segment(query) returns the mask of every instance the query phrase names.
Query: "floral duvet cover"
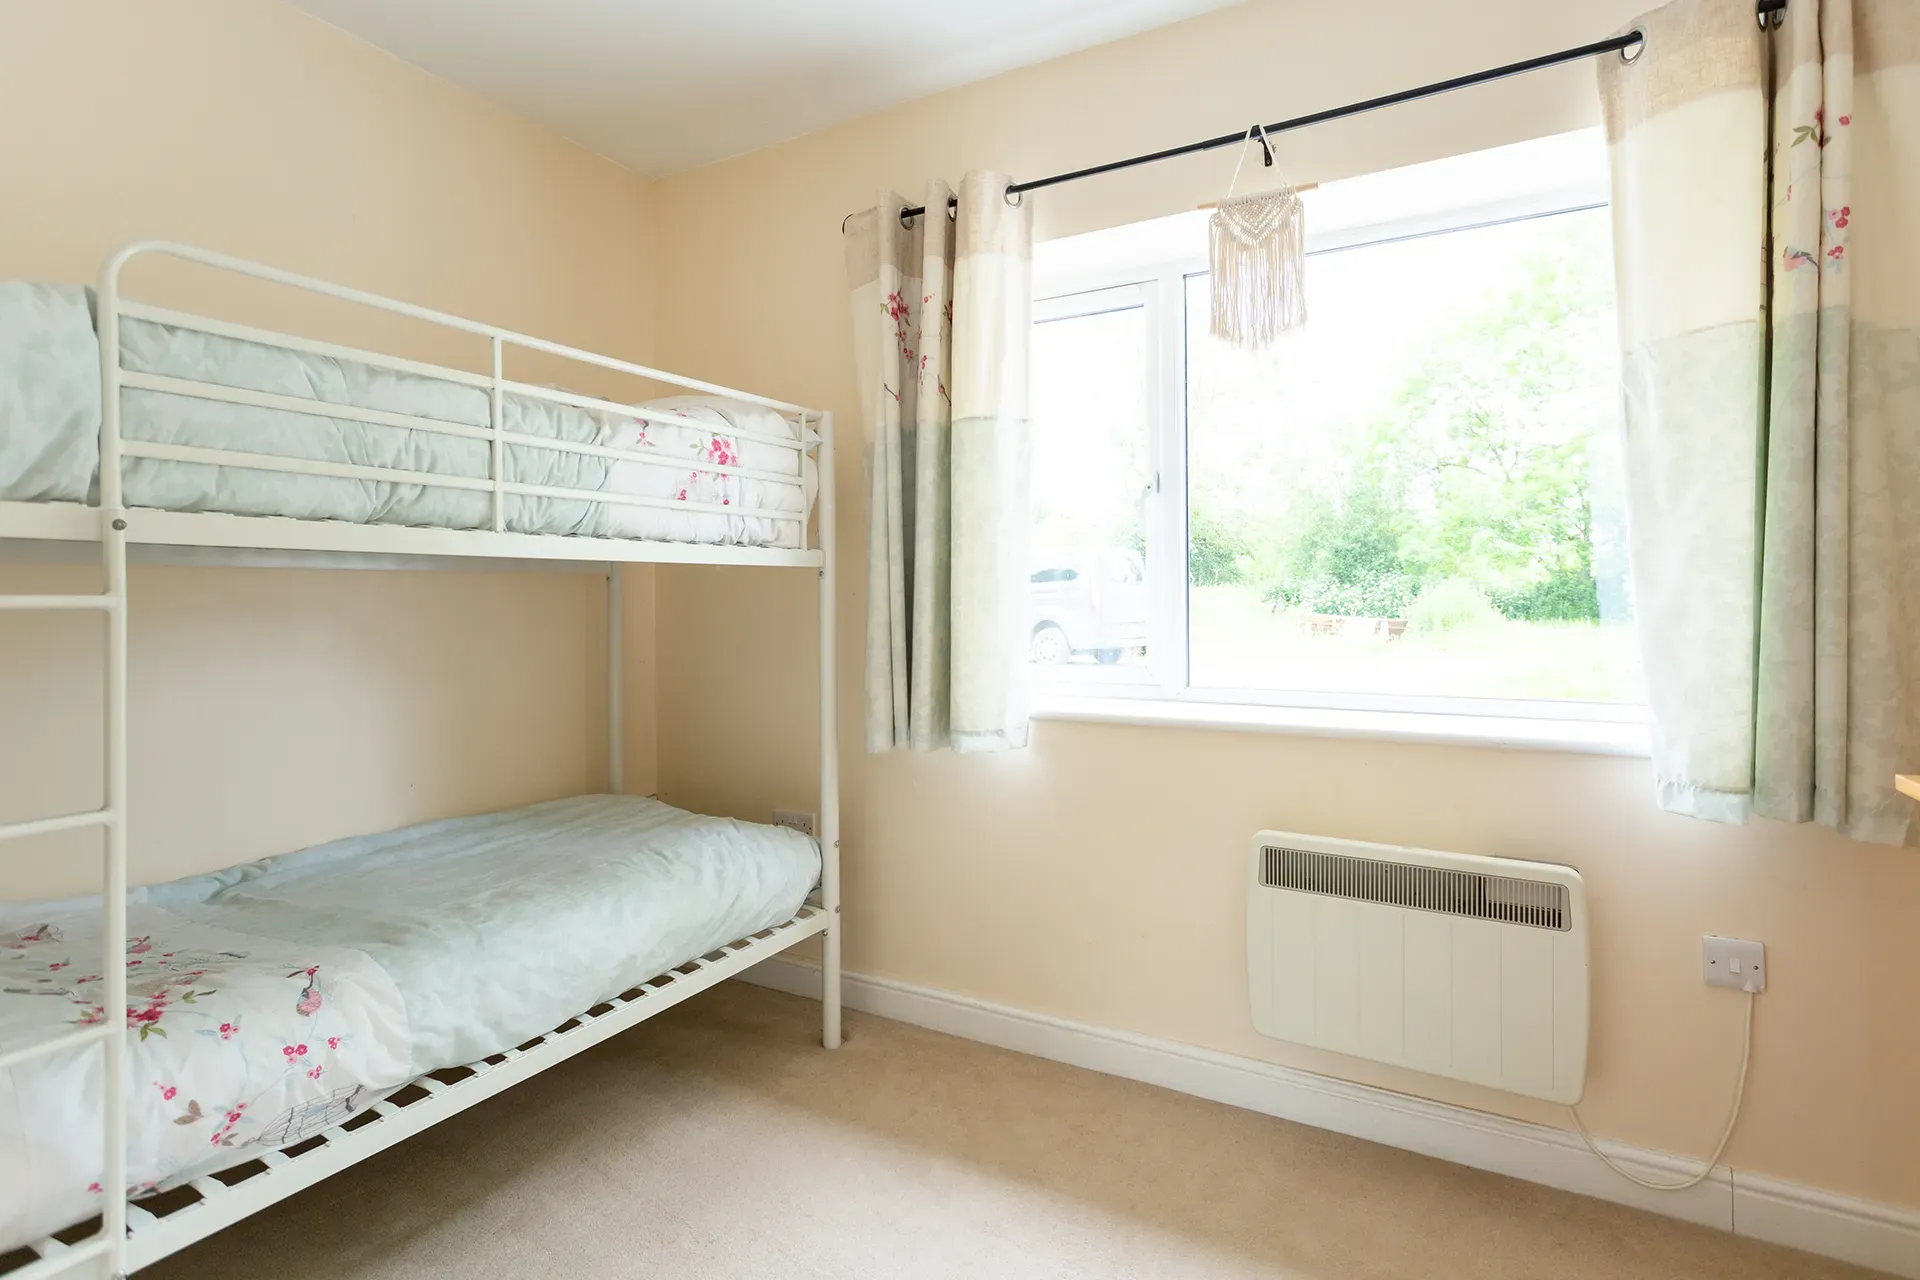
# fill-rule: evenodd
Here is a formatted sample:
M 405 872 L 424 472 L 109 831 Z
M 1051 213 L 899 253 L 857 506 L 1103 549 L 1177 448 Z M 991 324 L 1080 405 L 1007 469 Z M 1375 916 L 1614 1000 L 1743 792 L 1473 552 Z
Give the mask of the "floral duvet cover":
M 818 846 L 795 831 L 686 813 L 648 798 L 585 796 L 355 838 L 135 892 L 128 910 L 127 1007 L 105 1009 L 98 900 L 0 906 L 0 1050 L 42 1041 L 109 1020 L 121 1022 L 127 1045 L 128 1190 L 136 1195 L 182 1183 L 314 1135 L 425 1072 L 476 1060 L 548 1031 L 576 1013 L 689 959 L 794 916 L 819 875 Z M 105 1047 L 95 1040 L 0 1068 L 0 1253 L 97 1213 L 104 1193 L 100 1089 Z

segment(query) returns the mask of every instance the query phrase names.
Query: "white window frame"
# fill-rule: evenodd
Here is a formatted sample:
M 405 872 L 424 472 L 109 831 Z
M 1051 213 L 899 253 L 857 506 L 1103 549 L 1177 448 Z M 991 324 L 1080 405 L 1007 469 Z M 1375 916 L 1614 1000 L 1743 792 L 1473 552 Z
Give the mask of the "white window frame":
M 1147 509 L 1146 562 L 1152 600 L 1145 667 L 1035 667 L 1042 716 L 1149 723 L 1205 723 L 1204 707 L 1219 706 L 1221 724 L 1250 727 L 1437 740 L 1498 741 L 1574 750 L 1583 733 L 1573 722 L 1590 725 L 1593 749 L 1638 754 L 1644 741 L 1644 706 L 1620 703 L 1278 689 L 1195 688 L 1189 683 L 1188 528 L 1185 287 L 1188 277 L 1209 270 L 1204 254 L 1119 260 L 1090 270 L 1048 271 L 1043 250 L 1036 268 L 1036 322 L 1106 312 L 1118 290 L 1134 290 L 1146 312 L 1149 336 L 1149 452 L 1156 465 Z M 1308 256 L 1406 239 L 1606 207 L 1610 196 L 1601 180 L 1360 225 L 1308 231 Z M 1568 722 L 1529 743 L 1528 735 L 1490 729 L 1543 721 Z M 1432 731 L 1438 723 L 1453 724 L 1457 731 Z
M 1149 357 L 1145 374 L 1150 468 L 1145 527 L 1147 578 L 1150 594 L 1146 667 L 1092 667 L 1069 664 L 1055 668 L 1038 667 L 1044 686 L 1087 696 L 1176 697 L 1185 686 L 1187 641 L 1186 596 L 1187 551 L 1185 523 L 1184 355 L 1183 308 L 1165 305 L 1166 298 L 1180 299 L 1185 277 L 1165 274 L 1173 265 L 1164 263 L 1151 277 L 1140 278 L 1138 271 L 1120 267 L 1101 272 L 1095 283 L 1083 288 L 1070 278 L 1035 303 L 1035 323 L 1095 315 L 1136 306 L 1144 309 Z M 1166 358 L 1169 348 L 1178 348 L 1171 362 Z

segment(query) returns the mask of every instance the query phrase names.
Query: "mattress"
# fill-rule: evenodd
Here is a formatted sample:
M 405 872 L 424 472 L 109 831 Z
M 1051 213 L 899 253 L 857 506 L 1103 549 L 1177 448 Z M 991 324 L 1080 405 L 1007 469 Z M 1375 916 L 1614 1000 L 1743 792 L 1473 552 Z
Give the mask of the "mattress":
M 336 1123 L 421 1074 L 504 1051 L 687 960 L 794 917 L 820 874 L 817 843 L 788 829 L 694 815 L 646 798 L 592 795 L 344 840 L 134 892 L 128 908 L 128 1191 L 137 1195 L 235 1165 Z M 98 1042 L 42 1055 L 0 1071 L 0 1253 L 96 1213 L 100 1204 L 102 1047 Z M 98 898 L 54 904 L 0 904 L 0 1046 L 37 1042 L 101 1020 Z
M 505 525 L 512 532 L 625 538 L 768 547 L 799 547 L 803 524 L 772 514 L 808 515 L 814 486 L 811 459 L 776 440 L 815 441 L 776 411 L 734 400 L 690 395 L 647 402 L 648 420 L 521 395 L 503 396 L 502 423 L 507 431 L 645 453 L 644 460 L 619 460 L 511 444 L 505 449 L 506 479 L 531 485 L 627 495 L 689 505 L 689 509 L 521 495 L 505 497 Z M 83 501 L 98 497 L 99 352 L 88 291 L 72 286 L 0 282 L 0 501 Z M 483 428 L 491 425 L 489 388 L 141 320 L 122 319 L 122 364 L 125 369 Z M 484 440 L 128 387 L 122 394 L 122 435 L 128 439 L 486 479 L 491 445 Z M 492 528 L 491 493 L 400 482 L 349 479 L 148 458 L 129 458 L 123 467 L 126 504 L 168 510 L 465 529 Z M 703 470 L 689 463 L 718 464 L 766 474 L 764 478 Z M 693 503 L 733 509 L 725 512 L 692 509 Z

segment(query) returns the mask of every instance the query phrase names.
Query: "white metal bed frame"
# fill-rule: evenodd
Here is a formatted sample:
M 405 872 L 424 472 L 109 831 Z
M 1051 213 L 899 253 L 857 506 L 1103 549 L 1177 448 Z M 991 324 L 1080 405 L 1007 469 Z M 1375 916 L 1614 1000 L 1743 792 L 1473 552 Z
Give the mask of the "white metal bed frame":
M 38 1259 L 4 1273 L 4 1280 L 92 1274 L 119 1277 L 143 1267 L 613 1035 L 810 936 L 823 937 L 823 1045 L 841 1043 L 839 828 L 835 653 L 833 414 L 737 391 L 206 250 L 150 240 L 127 246 L 105 262 L 98 283 L 97 311 L 102 397 L 98 504 L 0 502 L 0 538 L 99 543 L 106 575 L 103 593 L 0 595 L 0 611 L 98 611 L 106 620 L 104 802 L 98 809 L 0 825 L 0 842 L 94 826 L 103 830 L 103 970 L 108 1010 L 126 1005 L 128 547 L 148 545 L 348 554 L 329 560 L 349 568 L 357 555 L 476 557 L 606 563 L 610 788 L 622 790 L 623 744 L 620 563 L 629 562 L 813 567 L 819 577 L 819 897 L 786 923 L 708 953 L 577 1015 L 551 1032 L 489 1059 L 425 1075 L 389 1098 L 310 1139 L 189 1184 L 198 1199 L 157 1213 L 126 1199 L 126 1035 L 118 1020 L 0 1052 L 0 1067 L 95 1039 L 104 1044 L 104 1201 L 99 1232 L 79 1241 L 48 1237 L 29 1246 Z M 707 511 L 702 504 L 517 483 L 505 477 L 507 445 L 657 463 L 659 456 L 506 431 L 502 398 L 509 394 L 646 419 L 685 423 L 671 415 L 505 379 L 502 359 L 508 346 L 536 351 L 624 374 L 771 408 L 797 421 L 796 441 L 756 435 L 764 443 L 816 450 L 818 538 L 809 548 L 805 515 L 713 507 L 715 513 L 799 521 L 798 550 L 507 532 L 504 504 L 509 494 Z M 123 316 L 482 387 L 490 392 L 490 426 L 479 427 L 125 370 L 119 356 Z M 120 275 L 128 262 L 143 255 L 162 255 L 361 305 L 489 339 L 493 369 L 483 375 L 140 304 L 121 297 Z M 313 475 L 488 491 L 492 498 L 492 529 L 463 530 L 126 508 L 120 464 L 131 456 Z M 120 425 L 123 387 L 485 440 L 491 445 L 486 479 L 124 439 Z M 792 482 L 790 477 L 676 458 L 691 469 Z

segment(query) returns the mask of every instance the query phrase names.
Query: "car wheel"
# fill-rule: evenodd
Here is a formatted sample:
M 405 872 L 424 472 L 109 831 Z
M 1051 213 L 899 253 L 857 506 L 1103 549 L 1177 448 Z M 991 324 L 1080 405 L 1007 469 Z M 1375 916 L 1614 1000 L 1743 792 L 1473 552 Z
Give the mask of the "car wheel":
M 1111 665 L 1119 662 L 1123 653 L 1122 649 L 1114 648 L 1095 650 L 1095 657 L 1098 663 L 1105 665 Z
M 1030 657 L 1033 662 L 1048 664 L 1061 664 L 1069 661 L 1072 651 L 1068 638 L 1064 630 L 1056 624 L 1048 623 L 1036 628 L 1032 635 L 1030 643 Z

